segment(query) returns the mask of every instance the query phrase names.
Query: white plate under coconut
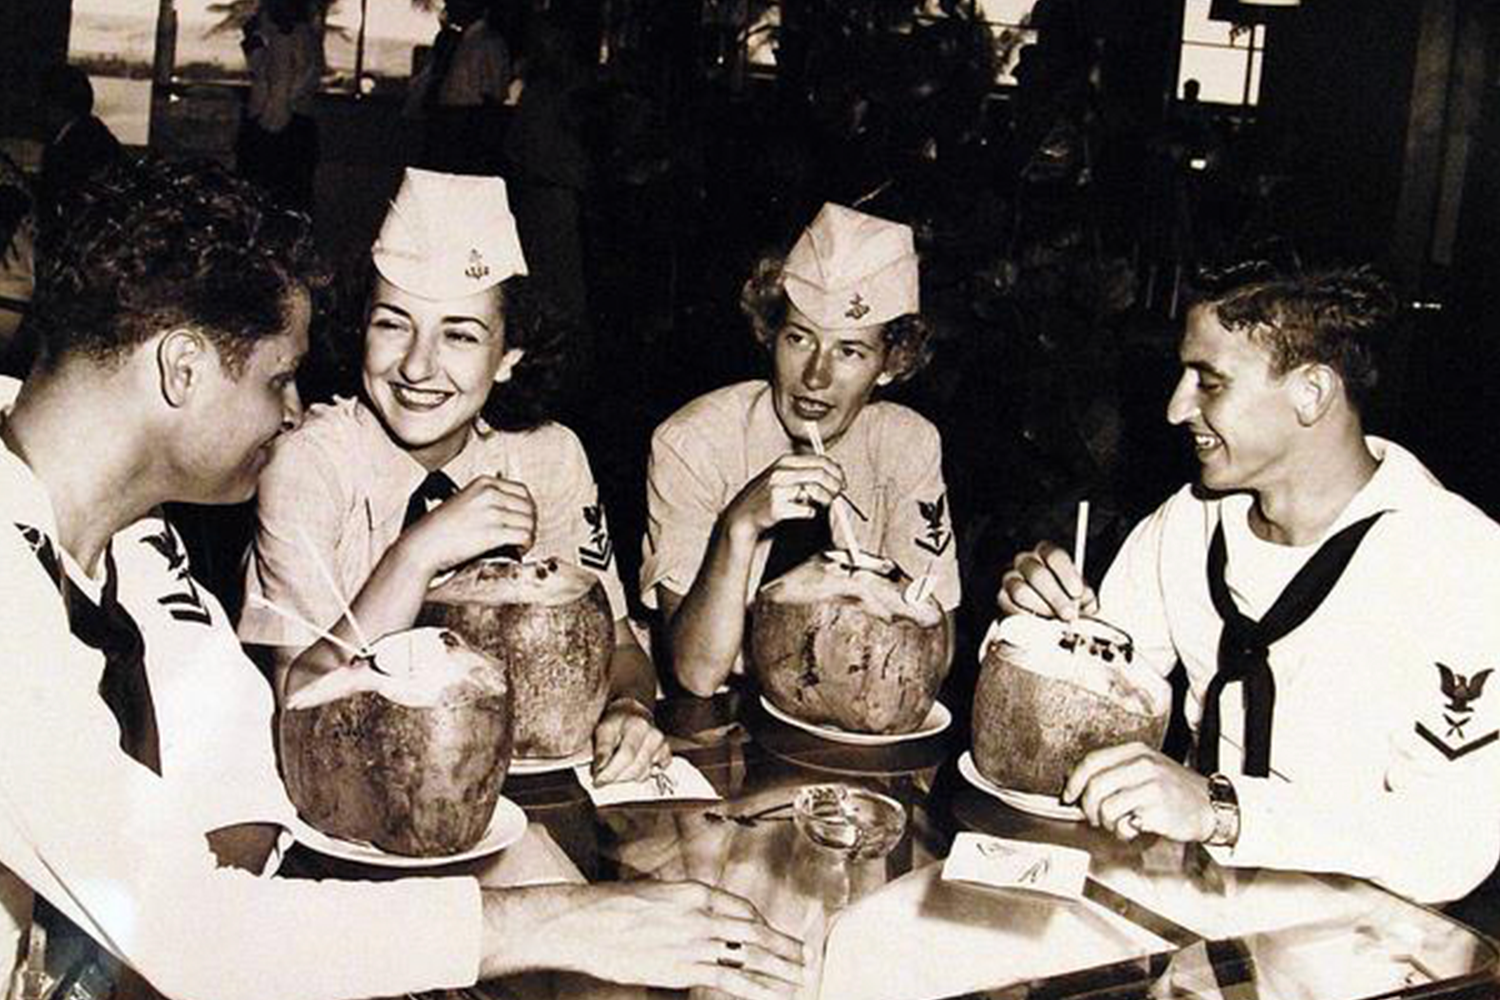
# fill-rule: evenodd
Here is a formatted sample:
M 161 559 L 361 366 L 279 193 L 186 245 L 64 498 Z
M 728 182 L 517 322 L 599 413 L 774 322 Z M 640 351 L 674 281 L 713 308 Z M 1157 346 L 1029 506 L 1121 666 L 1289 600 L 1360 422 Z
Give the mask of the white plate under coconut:
M 533 775 L 567 770 L 592 761 L 592 750 L 586 747 L 569 756 L 552 758 L 530 757 L 513 757 L 506 777 L 518 775 Z
M 1085 820 L 1085 815 L 1080 808 L 1062 803 L 1057 797 L 1004 788 L 993 783 L 981 774 L 974 762 L 970 751 L 965 751 L 958 760 L 958 768 L 961 775 L 975 787 L 1017 810 L 1045 818 L 1074 822 Z
M 498 800 L 490 823 L 483 836 L 474 846 L 464 851 L 444 856 L 410 856 L 387 852 L 367 842 L 346 840 L 328 835 L 309 826 L 297 816 L 288 825 L 296 840 L 316 852 L 339 859 L 375 866 L 391 868 L 423 868 L 460 863 L 494 854 L 515 843 L 524 835 L 528 823 L 525 812 L 517 805 L 501 795 Z
M 951 712 L 939 701 L 935 701 L 921 725 L 910 733 L 880 734 L 850 731 L 827 724 L 809 722 L 797 718 L 777 708 L 765 695 L 761 695 L 760 702 L 767 712 L 778 720 L 827 740 L 851 745 L 882 746 L 920 739 L 936 735 L 947 729 L 952 720 Z

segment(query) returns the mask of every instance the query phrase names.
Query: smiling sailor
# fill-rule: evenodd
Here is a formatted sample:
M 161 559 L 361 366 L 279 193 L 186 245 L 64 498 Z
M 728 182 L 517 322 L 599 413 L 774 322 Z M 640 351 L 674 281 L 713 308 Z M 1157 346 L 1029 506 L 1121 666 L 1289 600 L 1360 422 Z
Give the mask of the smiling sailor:
M 373 246 L 374 282 L 367 304 L 360 396 L 311 407 L 303 426 L 281 442 L 261 482 L 254 553 L 247 575 L 246 594 L 267 599 L 309 621 L 354 639 L 339 603 L 304 547 L 304 534 L 333 573 L 365 631 L 374 637 L 413 625 L 432 577 L 497 548 L 538 559 L 554 557 L 590 570 L 601 579 L 614 614 L 616 644 L 610 667 L 611 699 L 595 731 L 596 781 L 638 778 L 670 755 L 652 717 L 656 686 L 654 667 L 631 633 L 603 506 L 582 445 L 572 430 L 550 420 L 564 355 L 559 334 L 535 308 L 503 180 L 409 169 Z M 238 629 L 243 642 L 274 647 L 279 689 L 286 694 L 318 673 L 344 664 L 344 653 L 248 601 Z
M 862 550 L 892 559 L 913 577 L 929 575 L 952 634 L 952 615 L 961 595 L 955 542 L 943 474 L 940 432 L 910 408 L 874 398 L 881 390 L 916 375 L 929 360 L 931 328 L 919 313 L 919 264 L 910 227 L 827 203 L 785 256 L 759 260 L 742 290 L 741 305 L 770 361 L 771 377 L 722 387 L 689 403 L 655 429 L 648 478 L 649 516 L 641 579 L 643 600 L 665 617 L 678 678 L 690 690 L 706 696 L 738 668 L 746 609 L 760 585 L 831 545 L 828 506 L 842 504 Z
M 1194 769 L 1138 744 L 1100 750 L 1080 764 L 1063 791 L 1096 823 L 1129 840 L 1142 831 L 1206 844 L 1220 864 L 1351 874 L 1424 901 L 1452 900 L 1479 884 L 1500 858 L 1500 686 L 1492 678 L 1500 657 L 1500 528 L 1470 503 L 1443 488 L 1409 451 L 1364 432 L 1362 414 L 1376 377 L 1372 353 L 1394 325 L 1395 298 L 1375 276 L 1357 269 L 1294 277 L 1267 275 L 1213 292 L 1189 311 L 1180 350 L 1183 373 L 1169 402 L 1167 419 L 1189 432 L 1201 467 L 1201 483 L 1181 489 L 1135 529 L 1104 579 L 1097 602 L 1065 552 L 1048 542 L 1017 557 L 1003 579 L 999 605 L 1005 613 L 1097 614 L 1134 636 L 1138 664 L 1165 674 L 1180 658 L 1188 675 L 1187 717 L 1198 737 Z

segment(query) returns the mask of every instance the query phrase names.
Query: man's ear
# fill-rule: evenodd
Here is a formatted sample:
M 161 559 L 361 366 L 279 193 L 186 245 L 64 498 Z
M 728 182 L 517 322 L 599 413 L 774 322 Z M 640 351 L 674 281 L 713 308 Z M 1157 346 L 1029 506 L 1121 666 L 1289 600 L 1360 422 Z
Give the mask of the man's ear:
M 206 374 L 206 364 L 213 359 L 213 351 L 201 334 L 189 328 L 179 327 L 162 334 L 157 344 L 156 355 L 159 384 L 164 401 L 173 408 L 185 406 Z
M 1328 365 L 1312 363 L 1301 367 L 1295 374 L 1296 409 L 1299 423 L 1305 427 L 1314 425 L 1325 416 L 1344 392 L 1342 380 L 1338 373 Z
M 513 374 L 515 366 L 520 362 L 526 351 L 522 348 L 512 348 L 505 351 L 497 368 L 493 382 L 502 383 L 509 381 Z

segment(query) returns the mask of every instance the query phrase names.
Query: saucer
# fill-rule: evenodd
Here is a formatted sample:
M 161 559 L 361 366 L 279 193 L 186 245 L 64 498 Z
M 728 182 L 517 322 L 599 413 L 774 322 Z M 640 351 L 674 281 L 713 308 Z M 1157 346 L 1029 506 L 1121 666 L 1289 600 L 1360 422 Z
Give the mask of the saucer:
M 851 745 L 882 746 L 920 739 L 936 735 L 948 728 L 952 721 L 951 712 L 940 702 L 935 701 L 921 725 L 911 732 L 894 734 L 878 734 L 847 731 L 827 724 L 811 723 L 797 718 L 776 707 L 766 696 L 762 694 L 760 702 L 767 712 L 778 720 L 827 740 Z
M 1085 819 L 1083 811 L 1075 806 L 1063 804 L 1057 797 L 1003 788 L 990 781 L 979 772 L 970 751 L 965 751 L 958 760 L 958 771 L 970 784 L 1013 808 L 1031 815 L 1062 821 L 1079 822 Z
M 288 825 L 296 840 L 318 853 L 348 861 L 388 868 L 422 868 L 446 865 L 477 859 L 500 851 L 519 840 L 526 830 L 528 818 L 519 806 L 502 796 L 497 801 L 491 821 L 483 837 L 472 847 L 464 851 L 442 856 L 416 856 L 393 854 L 366 842 L 346 840 L 323 833 L 309 826 L 298 816 Z

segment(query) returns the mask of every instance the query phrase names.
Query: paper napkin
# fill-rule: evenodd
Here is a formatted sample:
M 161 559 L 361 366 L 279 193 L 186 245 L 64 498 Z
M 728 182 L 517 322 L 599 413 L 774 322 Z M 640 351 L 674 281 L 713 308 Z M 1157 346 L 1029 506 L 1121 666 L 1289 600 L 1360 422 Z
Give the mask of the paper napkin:
M 944 881 L 960 881 L 1001 888 L 1027 890 L 1067 899 L 1079 899 L 1082 895 L 1091 857 L 1086 851 L 1050 844 L 1008 839 L 970 832 L 958 833 L 942 873 Z
M 665 768 L 656 768 L 642 780 L 613 782 L 600 786 L 594 784 L 588 763 L 574 767 L 575 776 L 597 807 L 626 803 L 684 800 L 718 800 L 722 798 L 703 773 L 685 758 L 678 756 L 673 758 Z

